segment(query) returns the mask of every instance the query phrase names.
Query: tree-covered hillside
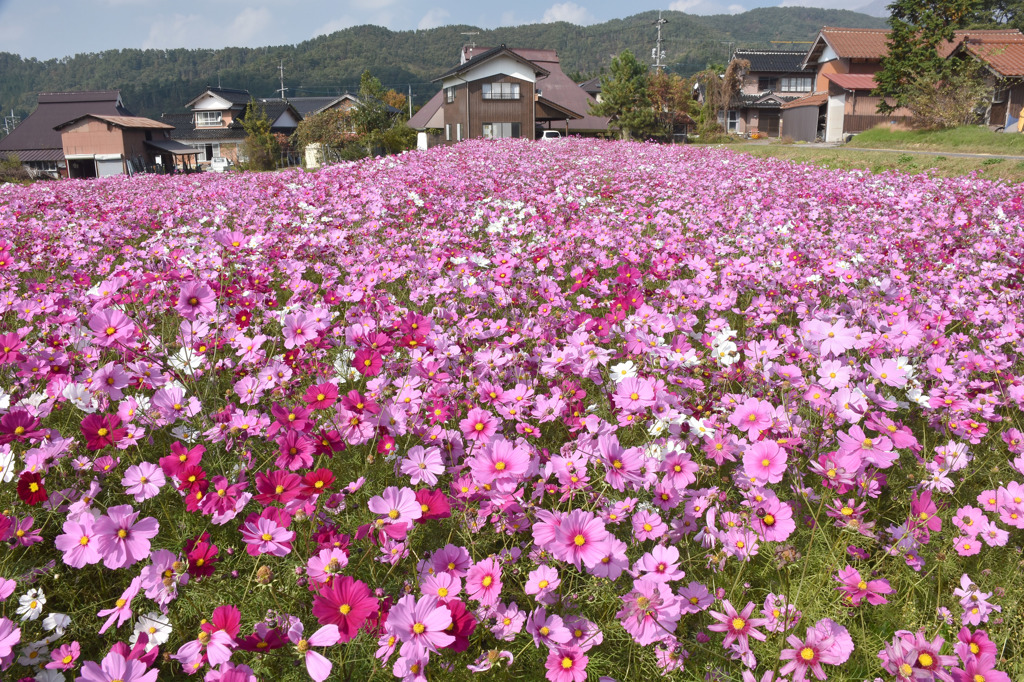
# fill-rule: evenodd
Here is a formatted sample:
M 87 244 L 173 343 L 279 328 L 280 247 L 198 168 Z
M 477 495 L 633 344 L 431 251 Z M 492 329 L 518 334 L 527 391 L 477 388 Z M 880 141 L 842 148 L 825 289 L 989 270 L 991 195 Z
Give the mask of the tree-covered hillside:
M 252 48 L 150 50 L 122 49 L 42 61 L 0 51 L 0 110 L 24 117 L 34 109 L 39 91 L 119 89 L 126 105 L 139 115 L 152 116 L 178 111 L 207 84 L 248 89 L 254 96 L 271 97 L 279 86 L 279 65 L 283 61 L 288 95 L 329 95 L 357 89 L 361 72 L 367 68 L 387 86 L 406 92 L 411 84 L 415 104 L 421 104 L 439 88 L 429 81 L 457 62 L 460 47 L 471 38 L 479 45 L 557 49 L 566 74 L 596 75 L 609 64 L 612 56 L 629 47 L 641 59 L 648 57 L 654 45 L 656 12 L 648 12 L 585 27 L 565 23 L 535 24 L 486 30 L 464 25 L 442 27 L 425 31 L 395 31 L 368 25 L 353 27 L 294 45 Z M 884 27 L 885 20 L 854 12 L 796 7 L 758 9 L 735 15 L 698 16 L 665 11 L 664 45 L 670 70 L 686 75 L 704 68 L 708 62 L 726 62 L 730 49 L 773 46 L 770 41 L 811 41 L 821 26 Z M 775 43 L 780 48 L 803 47 L 802 43 Z M 478 32 L 470 38 L 463 33 Z

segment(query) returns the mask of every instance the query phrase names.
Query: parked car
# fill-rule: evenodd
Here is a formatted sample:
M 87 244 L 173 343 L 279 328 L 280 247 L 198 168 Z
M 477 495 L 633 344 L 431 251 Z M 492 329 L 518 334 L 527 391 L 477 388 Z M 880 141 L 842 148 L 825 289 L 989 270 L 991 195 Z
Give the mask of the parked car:
M 556 140 L 562 138 L 562 133 L 557 130 L 543 130 L 540 135 L 538 139 L 543 140 Z
M 232 165 L 231 161 L 224 157 L 212 157 L 210 165 L 210 170 L 214 172 L 226 172 Z

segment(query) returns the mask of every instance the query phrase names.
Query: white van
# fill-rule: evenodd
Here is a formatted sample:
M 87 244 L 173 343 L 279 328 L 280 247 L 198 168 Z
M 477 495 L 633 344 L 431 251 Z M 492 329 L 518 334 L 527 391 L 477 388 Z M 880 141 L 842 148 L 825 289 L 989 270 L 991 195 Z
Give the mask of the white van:
M 556 140 L 562 138 L 562 133 L 557 130 L 543 130 L 540 135 L 538 139 L 543 140 Z

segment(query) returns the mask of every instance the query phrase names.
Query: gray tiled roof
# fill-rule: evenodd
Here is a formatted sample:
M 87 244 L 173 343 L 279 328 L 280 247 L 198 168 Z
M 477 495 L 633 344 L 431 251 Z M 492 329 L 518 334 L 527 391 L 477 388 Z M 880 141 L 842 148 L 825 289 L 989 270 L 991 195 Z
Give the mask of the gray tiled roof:
M 801 71 L 800 66 L 807 54 L 806 50 L 793 51 L 775 50 L 737 50 L 734 54 L 734 59 L 744 59 L 750 61 L 750 73 L 792 73 Z

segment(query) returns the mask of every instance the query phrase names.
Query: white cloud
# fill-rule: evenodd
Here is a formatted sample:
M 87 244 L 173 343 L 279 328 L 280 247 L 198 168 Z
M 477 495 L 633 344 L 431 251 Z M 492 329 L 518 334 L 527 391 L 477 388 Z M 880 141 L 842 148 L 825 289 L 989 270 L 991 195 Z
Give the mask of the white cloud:
M 550 23 L 562 21 L 579 25 L 586 25 L 594 22 L 594 19 L 589 10 L 570 1 L 571 2 L 556 3 L 546 10 L 541 20 L 541 23 Z
M 448 11 L 442 8 L 435 7 L 430 9 L 420 20 L 417 26 L 418 30 L 426 30 L 439 27 L 446 24 L 446 19 L 451 15 Z
M 747 11 L 745 7 L 737 4 L 729 5 L 728 10 L 730 14 L 738 14 Z
M 703 0 L 677 0 L 669 5 L 668 9 L 672 11 L 682 12 L 686 12 L 702 4 Z
M 143 49 L 159 49 L 209 47 L 204 44 L 207 21 L 200 15 L 191 15 L 175 14 L 169 18 L 165 17 L 157 17 L 150 28 L 149 34 L 143 43 Z
M 241 45 L 254 44 L 256 40 L 265 29 L 271 26 L 273 20 L 270 10 L 263 8 L 257 9 L 249 7 L 241 11 L 227 30 L 226 39 L 228 44 Z
M 354 26 L 357 22 L 352 18 L 348 16 L 344 16 L 339 18 L 329 21 L 313 31 L 313 36 L 326 35 Z

